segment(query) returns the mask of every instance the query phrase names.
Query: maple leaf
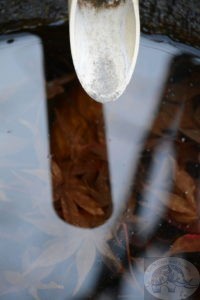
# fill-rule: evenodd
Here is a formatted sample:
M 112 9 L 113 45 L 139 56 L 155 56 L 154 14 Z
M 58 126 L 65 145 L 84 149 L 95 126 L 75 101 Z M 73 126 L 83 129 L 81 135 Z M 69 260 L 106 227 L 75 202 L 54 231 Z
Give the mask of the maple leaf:
M 199 144 L 200 144 L 200 129 L 196 130 L 198 129 L 188 128 L 182 128 L 181 131 L 184 135 L 189 137 L 189 138 L 193 140 Z
M 188 204 L 193 207 L 196 208 L 195 193 L 196 188 L 196 184 L 192 177 L 184 170 L 179 167 L 177 163 L 176 165 L 174 179 L 175 180 L 175 184 L 180 191 L 185 195 L 185 198 L 187 198 L 189 203 Z
M 148 187 L 147 189 L 154 197 L 160 201 L 161 205 L 163 205 L 168 208 L 171 218 L 178 222 L 187 224 L 195 221 L 198 219 L 198 215 L 197 206 L 195 207 L 185 198 L 173 193 L 171 193 L 161 190 L 150 190 Z M 163 211 L 161 208 L 163 206 L 160 206 L 161 213 L 163 213 Z M 159 213 L 159 207 L 155 208 Z
M 54 207 L 60 217 L 70 224 L 77 226 L 88 228 L 92 228 L 104 223 L 109 217 L 112 211 L 112 202 L 109 184 L 109 176 L 106 145 L 104 127 L 104 122 L 102 110 L 102 106 L 90 99 L 79 86 L 76 92 L 69 90 L 69 94 L 64 93 L 61 100 L 55 104 L 54 111 L 54 119 L 51 131 L 51 146 L 53 155 L 52 168 Z M 70 95 L 74 101 L 69 101 Z
M 92 229 L 94 230 L 76 228 L 65 224 L 57 220 L 38 219 L 30 218 L 30 215 L 26 220 L 52 237 L 47 243 L 43 245 L 41 252 L 38 256 L 26 270 L 26 275 L 36 270 L 50 267 L 55 268 L 60 263 L 67 264 L 69 259 L 72 263 L 73 267 L 77 269 L 77 282 L 73 293 L 77 293 L 80 289 L 95 263 L 98 255 L 100 255 L 108 259 L 115 269 L 119 271 L 121 267 L 120 261 L 116 258 L 107 242 L 112 236 L 109 229 Z
M 187 234 L 178 238 L 172 245 L 169 252 L 168 251 L 168 255 L 172 255 L 180 253 L 189 252 L 200 252 L 200 235 L 198 234 Z
M 36 300 L 40 300 L 40 298 L 38 295 L 38 290 L 45 289 L 63 289 L 64 287 L 54 282 L 44 283 L 43 284 L 42 279 L 46 278 L 50 273 L 53 270 L 49 269 L 45 269 L 47 270 L 40 270 L 36 272 L 30 273 L 28 275 L 25 273 L 14 271 L 5 271 L 4 274 L 5 278 L 9 285 L 3 290 L 1 290 L 0 294 L 3 295 L 13 293 L 18 293 L 27 290 L 32 297 Z
M 40 298 L 38 295 L 38 290 L 45 289 L 61 289 L 65 288 L 63 286 L 51 281 L 47 283 L 42 282 L 42 280 L 48 276 L 52 271 L 51 267 L 35 270 L 37 269 L 35 269 L 28 273 L 26 272 L 26 268 L 31 262 L 32 259 L 33 261 L 33 256 L 34 252 L 38 253 L 39 249 L 35 248 L 29 248 L 25 253 L 24 257 L 22 260 L 23 262 L 22 267 L 22 271 L 14 271 L 8 270 L 3 272 L 4 277 L 7 284 L 1 291 L 0 294 L 2 295 L 14 293 L 18 293 L 22 292 L 26 290 L 35 300 L 39 300 Z

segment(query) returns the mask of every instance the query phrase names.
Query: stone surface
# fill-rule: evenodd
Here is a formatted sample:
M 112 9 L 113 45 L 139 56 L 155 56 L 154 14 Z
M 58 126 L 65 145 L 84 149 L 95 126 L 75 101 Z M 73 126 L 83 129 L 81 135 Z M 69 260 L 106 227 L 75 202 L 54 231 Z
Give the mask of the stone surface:
M 141 27 L 142 31 L 146 33 L 157 34 L 164 34 L 174 39 L 194 46 L 200 48 L 200 0 L 141 0 L 140 3 Z M 67 8 L 67 0 L 0 0 L 0 33 L 2 33 L 40 26 L 54 23 L 60 21 L 67 21 L 68 17 Z
M 200 1 L 198 0 L 140 0 L 141 23 L 142 31 L 148 33 L 159 34 L 163 34 L 168 36 L 175 40 L 190 44 L 200 48 Z
M 4 32 L 18 30 L 24 28 L 29 28 L 37 26 L 49 24 L 60 21 L 67 20 L 68 17 L 67 12 L 67 0 L 0 0 L 0 33 Z

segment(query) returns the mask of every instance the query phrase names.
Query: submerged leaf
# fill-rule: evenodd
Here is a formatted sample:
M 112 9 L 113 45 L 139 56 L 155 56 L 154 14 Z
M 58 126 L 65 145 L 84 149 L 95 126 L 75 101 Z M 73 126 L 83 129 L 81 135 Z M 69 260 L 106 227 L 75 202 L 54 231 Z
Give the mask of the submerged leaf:
M 77 272 L 77 283 L 74 292 L 75 295 L 79 290 L 87 276 L 91 270 L 93 265 L 94 265 L 96 254 L 96 249 L 95 245 L 93 241 L 92 241 L 87 240 L 83 242 L 80 248 L 77 252 L 75 260 L 76 264 Z
M 65 89 L 64 90 L 64 85 L 65 85 L 69 83 L 75 79 L 76 77 L 74 73 L 70 74 L 68 74 L 60 78 L 59 78 L 47 83 L 47 97 L 49 100 L 60 94 L 64 93 Z
M 37 268 L 41 268 L 45 267 L 54 266 L 59 263 L 66 260 L 72 256 L 73 255 L 74 255 L 80 244 L 80 240 L 74 239 L 71 241 L 65 241 L 57 239 L 56 239 L 49 243 L 47 247 L 48 248 L 45 248 L 38 258 L 34 261 L 30 268 L 30 270 Z
M 200 235 L 194 234 L 187 234 L 183 236 L 182 236 L 175 241 L 172 246 L 169 252 L 170 255 L 179 254 L 177 253 L 192 252 L 200 252 Z
M 188 205 L 193 207 L 196 208 L 196 203 L 194 195 L 196 187 L 195 183 L 191 176 L 185 171 L 178 167 L 178 165 L 176 166 L 175 177 L 175 183 L 177 187 L 185 196 L 188 200 Z
M 51 162 L 52 177 L 53 177 L 52 179 L 55 185 L 55 188 L 63 183 L 63 177 L 62 172 L 57 163 L 53 160 Z
M 171 216 L 171 218 L 178 222 L 183 223 L 191 223 L 196 220 L 198 219 L 197 206 L 195 208 L 192 202 L 192 205 L 188 199 L 173 193 L 169 193 L 164 191 L 156 190 L 154 190 L 150 192 L 155 195 L 155 197 L 159 199 L 163 205 L 165 205 L 169 210 L 169 212 Z
M 195 129 L 191 129 L 183 128 L 185 129 L 181 129 L 181 131 L 182 133 L 190 138 L 199 144 L 200 144 L 200 128 L 199 130 Z
M 104 122 L 102 110 L 102 105 L 92 101 L 86 93 L 79 86 L 76 91 L 69 90 L 69 94 L 63 94 L 60 103 L 56 102 L 55 109 L 55 116 L 52 128 L 51 140 L 53 160 L 52 165 L 53 178 L 54 206 L 59 216 L 70 224 L 82 227 L 94 227 L 104 223 L 111 213 L 112 205 L 111 192 L 109 184 L 109 175 L 107 157 L 106 141 L 104 130 Z M 72 100 L 69 100 L 71 96 Z
M 100 216 L 104 215 L 104 212 L 100 206 L 90 197 L 81 193 L 78 191 L 74 191 L 73 196 L 73 198 L 77 205 L 92 215 L 97 216 L 99 215 Z

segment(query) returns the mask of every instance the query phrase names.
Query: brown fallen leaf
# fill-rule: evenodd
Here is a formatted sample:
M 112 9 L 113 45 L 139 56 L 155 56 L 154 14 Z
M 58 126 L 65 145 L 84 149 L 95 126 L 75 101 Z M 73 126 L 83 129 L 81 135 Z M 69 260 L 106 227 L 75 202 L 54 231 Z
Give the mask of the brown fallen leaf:
M 200 129 L 196 130 L 198 129 L 188 128 L 184 128 L 180 130 L 183 134 L 187 136 L 194 141 L 199 144 L 200 144 Z
M 89 196 L 79 191 L 73 191 L 73 194 L 71 191 L 70 195 L 76 204 L 81 208 L 90 214 L 94 216 L 100 216 L 104 215 L 104 212 L 102 208 Z
M 200 235 L 194 234 L 187 234 L 182 236 L 175 241 L 171 247 L 170 251 L 167 253 L 170 255 L 187 252 L 200 252 Z
M 188 205 L 193 207 L 196 208 L 195 194 L 196 186 L 195 182 L 191 176 L 184 170 L 179 167 L 177 163 L 175 169 L 175 174 L 174 178 L 176 187 L 183 193 L 188 200 Z
M 175 221 L 182 223 L 191 223 L 198 219 L 198 215 L 197 204 L 195 207 L 192 202 L 192 205 L 188 199 L 173 193 L 170 193 L 166 191 L 160 190 L 152 190 L 148 187 L 147 186 L 146 191 L 153 194 L 156 198 L 160 200 L 162 204 L 168 208 L 170 217 Z
M 174 212 L 186 215 L 187 216 L 191 216 L 195 218 L 196 220 L 197 214 L 196 209 L 192 206 L 190 204 L 187 200 L 187 199 L 184 198 L 172 193 L 171 193 L 169 194 L 168 195 L 168 199 L 165 204 L 168 208 Z
M 62 128 L 56 124 L 52 127 L 51 132 L 52 137 L 51 144 L 51 151 L 54 155 L 56 152 L 56 160 L 59 161 L 63 159 L 68 156 L 69 156 L 69 151 L 70 151 L 68 143 L 66 139 L 64 138 L 64 134 Z
M 110 216 L 112 209 L 111 193 L 109 183 L 109 176 L 106 143 L 104 129 L 104 122 L 102 110 L 102 105 L 91 100 L 85 92 L 78 85 L 68 89 L 68 93 L 64 93 L 55 101 L 54 114 L 54 120 L 52 125 L 51 138 L 51 146 L 53 158 L 57 164 L 54 168 L 53 180 L 55 205 L 54 206 L 61 217 L 71 224 L 87 227 L 95 227 L 95 221 L 97 226 L 104 222 Z M 58 173 L 58 169 L 60 169 L 63 180 L 61 184 Z
M 70 199 L 72 198 L 68 197 L 64 198 L 62 197 L 60 201 L 61 201 L 62 210 L 60 216 L 66 221 L 76 226 L 86 227 L 90 227 L 90 224 L 88 219 L 84 217 L 84 216 L 79 210 L 75 202 Z
M 51 163 L 51 167 L 52 177 L 55 187 L 57 187 L 63 183 L 63 177 L 62 172 L 57 163 L 52 159 Z
M 73 218 L 75 218 L 79 217 L 79 212 L 77 207 L 75 203 L 68 198 L 67 199 L 65 198 L 61 198 L 62 212 L 64 216 L 65 220 L 67 220 L 72 217 Z M 67 200 L 69 201 L 66 201 Z
M 193 212 L 188 212 L 188 214 L 182 214 L 178 212 L 178 213 L 171 211 L 169 211 L 169 217 L 170 219 L 175 221 L 177 225 L 178 223 L 187 225 L 191 224 L 196 221 L 198 220 L 198 218 L 197 214 L 191 213 Z
M 60 94 L 64 93 L 65 89 L 64 90 L 64 85 L 68 84 L 69 83 L 75 79 L 76 77 L 75 73 L 71 73 L 73 74 L 68 74 L 62 77 L 55 80 L 51 81 L 47 83 L 47 97 L 49 100 L 54 98 L 56 96 Z

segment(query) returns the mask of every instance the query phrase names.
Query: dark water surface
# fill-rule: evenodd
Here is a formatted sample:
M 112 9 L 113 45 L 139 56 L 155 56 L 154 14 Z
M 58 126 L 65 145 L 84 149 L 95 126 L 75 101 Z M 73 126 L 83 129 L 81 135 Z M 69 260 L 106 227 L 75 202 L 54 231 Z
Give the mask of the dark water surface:
M 73 74 L 60 75 L 58 67 L 56 78 L 48 78 L 47 88 L 49 127 L 49 137 L 45 130 L 45 108 L 39 108 L 37 101 L 31 103 L 32 119 L 24 119 L 20 124 L 30 129 L 32 135 L 25 136 L 24 144 L 19 139 L 17 151 L 6 152 L 14 142 L 14 137 L 8 141 L 0 131 L 0 299 L 53 299 L 93 299 L 97 300 L 118 299 L 156 299 L 144 290 L 144 269 L 156 259 L 170 255 L 185 258 L 200 270 L 200 183 L 200 53 L 163 43 L 159 43 L 142 38 L 136 69 L 131 82 L 126 92 L 118 101 L 102 105 L 91 100 L 82 89 Z M 18 139 L 20 136 L 19 121 L 21 117 L 20 111 L 16 118 L 10 121 L 7 131 L 17 127 Z M 190 297 L 186 299 L 199 299 L 200 294 L 198 290 Z M 178 299 L 175 294 L 171 294 L 170 299 Z M 27 161 L 23 159 L 27 154 Z

